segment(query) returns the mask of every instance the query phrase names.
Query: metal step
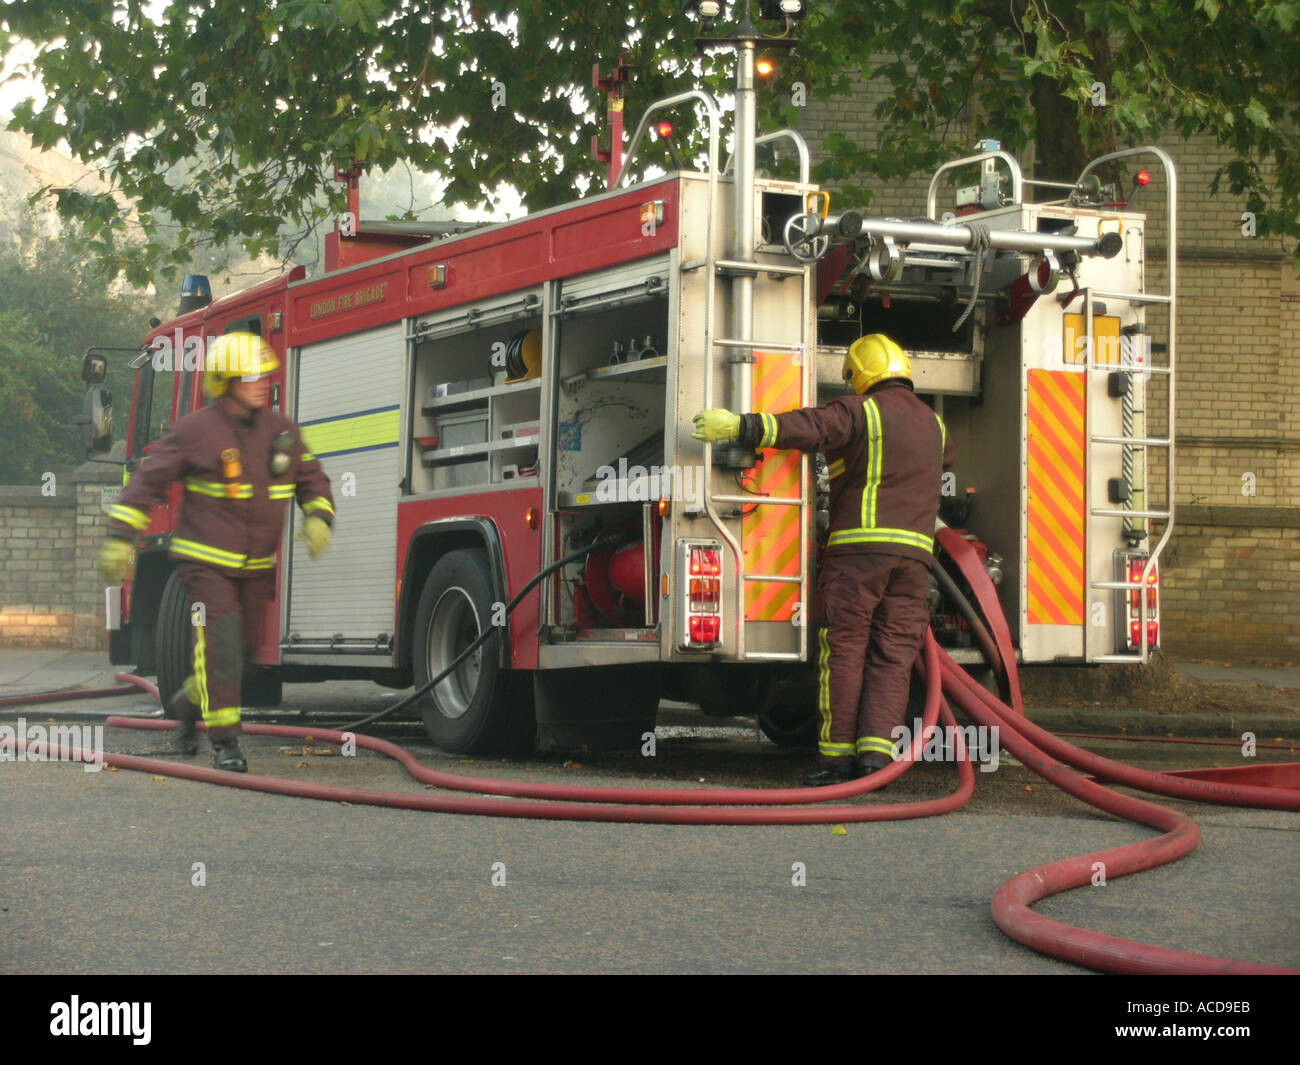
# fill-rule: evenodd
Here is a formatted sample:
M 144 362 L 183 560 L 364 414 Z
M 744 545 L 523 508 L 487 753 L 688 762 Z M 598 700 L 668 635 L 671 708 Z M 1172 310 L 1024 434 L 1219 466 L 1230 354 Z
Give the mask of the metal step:
M 716 346 L 750 349 L 761 349 L 767 351 L 780 351 L 801 352 L 805 350 L 805 345 L 801 344 L 773 343 L 766 343 L 758 341 L 747 341 L 729 338 L 715 338 L 713 342 Z
M 790 276 L 799 276 L 804 274 L 806 267 L 792 267 L 773 264 L 722 259 L 714 260 L 715 273 L 751 272 L 755 274 L 762 273 Z
M 804 503 L 803 499 L 796 497 L 758 497 L 751 495 L 711 495 L 711 499 L 716 502 L 727 502 L 748 505 L 791 505 L 798 506 Z
M 1160 520 L 1167 520 L 1171 517 L 1172 511 L 1144 510 L 1100 509 L 1095 508 L 1091 510 L 1091 515 L 1098 516 L 1132 518 L 1148 518 Z
M 1169 367 L 1141 366 L 1131 365 L 1101 366 L 1097 367 L 1098 372 L 1104 370 L 1111 372 L 1127 373 L 1133 375 L 1140 375 L 1155 374 L 1168 375 L 1172 372 Z
M 1173 300 L 1172 295 L 1153 293 L 1130 293 L 1093 290 L 1092 295 L 1094 299 L 1109 299 L 1124 300 L 1137 305 L 1152 303 L 1157 304 L 1170 304 Z
M 1172 447 L 1173 441 L 1169 438 L 1092 436 L 1090 440 L 1095 443 L 1099 443 L 1147 447 Z
M 1090 583 L 1089 587 L 1099 589 L 1140 591 L 1148 586 L 1142 584 L 1117 581 L 1100 581 Z

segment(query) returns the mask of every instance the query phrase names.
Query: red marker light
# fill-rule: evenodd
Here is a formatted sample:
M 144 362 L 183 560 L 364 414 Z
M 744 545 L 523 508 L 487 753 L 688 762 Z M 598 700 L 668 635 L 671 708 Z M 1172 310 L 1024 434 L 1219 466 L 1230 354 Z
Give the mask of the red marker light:
M 1150 180 L 1150 173 L 1144 170 L 1136 172 L 1135 181 L 1138 186 L 1145 186 L 1149 184 Z
M 771 75 L 775 69 L 775 64 L 770 58 L 758 58 L 755 63 L 755 71 L 758 76 L 762 77 L 766 77 Z
M 704 617 L 694 616 L 689 619 L 689 637 L 692 643 L 705 644 L 719 643 L 720 629 L 720 618 L 715 616 Z
M 656 126 L 656 132 L 659 138 L 664 139 L 670 138 L 673 132 L 673 127 L 671 123 L 666 121 L 661 121 Z

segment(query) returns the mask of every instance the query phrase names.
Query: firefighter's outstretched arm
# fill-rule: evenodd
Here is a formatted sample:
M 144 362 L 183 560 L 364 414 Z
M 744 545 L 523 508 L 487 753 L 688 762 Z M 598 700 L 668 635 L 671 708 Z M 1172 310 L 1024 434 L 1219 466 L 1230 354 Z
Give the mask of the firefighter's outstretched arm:
M 129 568 L 133 541 L 149 525 L 149 514 L 155 499 L 165 495 L 170 484 L 183 476 L 186 464 L 184 450 L 173 426 L 152 452 L 142 457 L 136 470 L 123 490 L 119 502 L 109 509 L 109 535 L 101 547 L 98 562 L 100 575 L 111 583 L 120 583 Z
M 329 546 L 332 535 L 332 526 L 335 515 L 329 481 L 315 455 L 307 451 L 300 438 L 296 444 L 298 465 L 296 499 L 305 517 L 301 531 L 302 538 L 306 542 L 310 556 L 315 561 Z
M 855 430 L 851 408 L 845 403 L 833 401 L 824 408 L 809 407 L 780 414 L 756 413 L 740 415 L 718 407 L 695 414 L 693 421 L 696 429 L 692 437 L 712 443 L 736 441 L 751 447 L 806 451 L 834 449 L 846 445 Z

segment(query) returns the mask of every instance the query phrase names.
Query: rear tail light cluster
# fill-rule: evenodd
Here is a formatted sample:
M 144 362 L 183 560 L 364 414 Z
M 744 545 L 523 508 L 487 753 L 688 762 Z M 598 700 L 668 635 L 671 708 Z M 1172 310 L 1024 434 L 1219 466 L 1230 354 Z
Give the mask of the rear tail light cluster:
M 1143 573 L 1148 558 L 1141 556 L 1128 556 L 1125 569 L 1127 583 L 1134 586 L 1124 593 L 1127 610 L 1128 632 L 1128 650 L 1139 650 L 1142 645 L 1142 606 L 1145 595 L 1146 644 L 1149 649 L 1157 648 L 1159 633 L 1158 600 L 1158 565 L 1153 565 L 1144 582 Z
M 721 639 L 721 546 L 715 543 L 682 543 L 679 548 L 682 556 L 681 571 L 683 575 L 679 631 L 683 648 L 700 649 L 717 645 Z

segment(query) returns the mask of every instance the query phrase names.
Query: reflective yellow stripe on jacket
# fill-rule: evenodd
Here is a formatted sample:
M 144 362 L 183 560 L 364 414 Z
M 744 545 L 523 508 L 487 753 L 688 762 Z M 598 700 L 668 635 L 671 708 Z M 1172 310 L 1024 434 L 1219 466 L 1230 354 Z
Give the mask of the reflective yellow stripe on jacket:
M 329 500 L 322 496 L 318 496 L 308 501 L 302 505 L 302 509 L 305 514 L 310 515 L 314 512 L 319 511 L 334 515 L 335 511 Z
M 198 542 L 177 537 L 173 537 L 170 543 L 170 551 L 179 556 L 189 558 L 230 569 L 243 569 L 260 570 L 273 568 L 275 563 L 274 556 L 266 557 L 250 557 L 244 554 L 231 552 Z
M 119 520 L 138 532 L 144 530 L 149 522 L 148 516 L 143 512 L 133 507 L 120 504 L 113 504 L 109 509 L 108 514 L 111 519 Z
M 933 553 L 933 537 L 903 529 L 880 528 L 876 529 L 855 529 L 841 530 L 831 534 L 828 541 L 829 545 L 877 543 L 897 543 L 917 547 Z
M 251 499 L 253 495 L 253 485 L 244 483 L 228 485 L 224 482 L 216 482 L 203 480 L 195 477 L 186 477 L 183 482 L 187 491 L 213 498 Z M 228 488 L 234 488 L 234 495 L 228 494 Z

